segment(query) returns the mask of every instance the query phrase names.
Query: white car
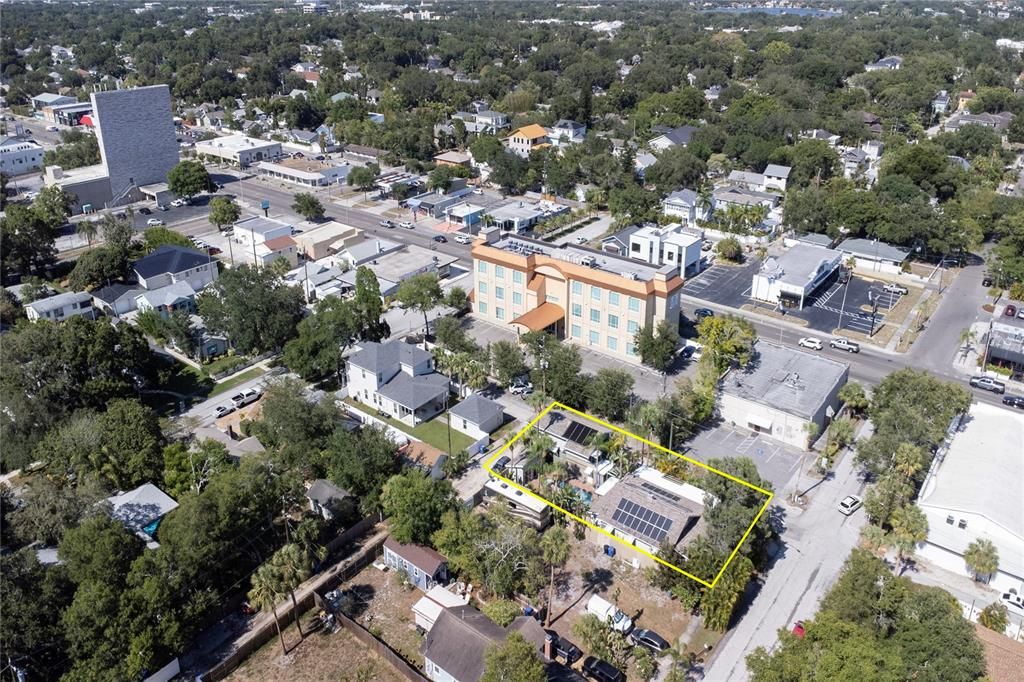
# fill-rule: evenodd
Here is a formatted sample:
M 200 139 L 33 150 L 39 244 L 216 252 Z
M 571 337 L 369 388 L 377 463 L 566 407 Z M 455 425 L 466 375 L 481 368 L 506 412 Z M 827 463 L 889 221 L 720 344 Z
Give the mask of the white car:
M 578 245 L 582 245 L 587 243 L 588 239 L 585 237 L 580 236 L 575 239 L 575 243 Z
M 412 222 L 406 221 L 404 221 L 400 223 L 400 227 L 404 228 L 405 229 L 414 229 L 414 226 Z
M 822 340 L 812 337 L 803 337 L 799 339 L 797 346 L 813 350 L 822 350 L 823 348 Z
M 468 244 L 472 241 L 470 237 L 464 234 L 458 234 L 454 236 L 454 241 L 461 244 Z
M 484 190 L 478 187 L 473 189 L 472 193 L 475 195 L 482 195 L 484 194 Z
M 225 416 L 235 411 L 235 405 L 221 405 L 216 408 L 214 412 L 216 418 L 220 418 Z
M 48 132 L 58 132 L 58 127 L 53 125 L 49 125 L 51 126 L 46 126 L 45 130 Z
M 162 226 L 165 224 L 163 220 L 156 218 L 151 218 L 147 220 L 147 226 Z
M 848 516 L 852 514 L 862 506 L 863 502 L 859 496 L 853 495 L 848 495 L 839 503 L 838 508 L 841 513 Z
M 184 199 L 180 198 L 172 201 L 171 204 L 172 206 L 179 207 L 187 205 L 189 203 Z
M 1010 609 L 1020 613 L 1024 614 L 1024 598 L 1013 589 L 1009 590 L 1011 591 L 1001 594 L 1001 601 Z
M 906 287 L 895 283 L 891 283 L 883 286 L 883 291 L 892 294 L 905 295 L 909 294 L 909 289 Z

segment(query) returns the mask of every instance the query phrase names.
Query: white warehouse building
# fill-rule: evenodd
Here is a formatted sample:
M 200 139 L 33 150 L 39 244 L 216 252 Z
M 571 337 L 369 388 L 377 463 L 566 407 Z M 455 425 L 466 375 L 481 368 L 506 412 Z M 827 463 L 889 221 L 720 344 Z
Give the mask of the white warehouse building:
M 240 134 L 223 137 L 219 137 L 196 143 L 195 148 L 196 154 L 222 159 L 243 168 L 255 163 L 266 160 L 276 159 L 282 156 L 282 145 L 278 142 L 269 142 Z
M 973 575 L 965 563 L 963 555 L 971 543 L 980 539 L 990 540 L 998 551 L 998 570 L 990 576 L 981 576 L 997 591 L 1004 592 L 1013 589 L 1024 593 L 1024 503 L 1021 498 L 1024 487 L 1024 414 L 975 401 L 962 430 L 956 433 L 948 447 L 939 449 L 919 496 L 918 505 L 928 519 L 928 539 L 917 550 L 918 555 L 949 571 L 962 575 Z
M 806 304 L 809 297 L 838 270 L 842 262 L 843 253 L 835 250 L 801 243 L 794 246 L 778 258 L 769 257 L 753 277 L 750 296 L 754 299 L 790 308 L 802 309 Z
M 814 353 L 781 346 L 760 340 L 754 345 L 755 359 L 746 369 L 730 369 L 721 382 L 720 413 L 723 420 L 801 449 L 806 449 L 812 422 L 818 435 L 823 433 L 840 406 L 838 392 L 847 381 L 849 366 Z

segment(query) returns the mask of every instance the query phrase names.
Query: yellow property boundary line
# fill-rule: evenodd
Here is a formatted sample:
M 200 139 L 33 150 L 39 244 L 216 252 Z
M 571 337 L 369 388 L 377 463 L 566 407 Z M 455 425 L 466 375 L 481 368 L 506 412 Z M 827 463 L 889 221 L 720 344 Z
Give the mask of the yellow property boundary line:
M 667 449 L 653 442 L 563 404 L 553 401 L 508 442 L 494 453 L 483 463 L 483 467 L 491 476 L 544 503 L 556 510 L 617 542 L 644 555 L 665 566 L 709 588 L 713 589 L 767 508 L 774 496 L 772 492 L 765 490 L 739 478 L 718 470 L 702 462 Z M 671 455 L 754 490 L 768 497 L 721 568 L 711 582 L 694 575 L 676 566 L 641 548 L 626 543 L 624 539 L 615 536 L 604 529 L 562 508 L 527 488 L 505 477 L 491 469 L 491 464 L 555 407 L 599 424 L 604 427 L 642 442 L 660 451 Z

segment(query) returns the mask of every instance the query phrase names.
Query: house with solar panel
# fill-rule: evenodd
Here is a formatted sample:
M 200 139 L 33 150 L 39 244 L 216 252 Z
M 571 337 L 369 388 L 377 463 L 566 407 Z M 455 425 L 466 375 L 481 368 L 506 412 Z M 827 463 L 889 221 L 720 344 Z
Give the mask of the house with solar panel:
M 610 436 L 611 431 L 595 422 L 578 417 L 570 413 L 552 409 L 538 425 L 555 443 L 554 458 L 563 461 L 578 472 L 577 480 L 585 488 L 596 489 L 608 479 L 614 467 L 601 451 L 597 445 L 601 439 Z
M 593 498 L 590 509 L 591 521 L 623 542 L 611 544 L 607 536 L 588 529 L 587 536 L 598 544 L 613 546 L 617 554 L 637 567 L 655 565 L 654 560 L 639 551 L 631 551 L 634 547 L 654 555 L 664 545 L 670 545 L 685 557 L 687 546 L 702 533 L 705 525 L 703 518 L 706 493 L 698 487 L 668 477 L 652 467 L 642 467 L 621 479 L 610 479 L 607 485 L 601 487 Z

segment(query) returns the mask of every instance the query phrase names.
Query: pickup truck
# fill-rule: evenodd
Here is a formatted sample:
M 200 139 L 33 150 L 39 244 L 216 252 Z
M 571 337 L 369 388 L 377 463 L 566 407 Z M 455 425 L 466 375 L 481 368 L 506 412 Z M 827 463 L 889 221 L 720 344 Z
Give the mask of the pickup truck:
M 831 340 L 829 345 L 832 349 L 843 350 L 852 353 L 860 353 L 860 348 L 859 344 L 844 337 L 836 337 Z
M 240 408 L 250 404 L 258 400 L 263 392 L 256 388 L 251 388 L 232 396 L 231 399 L 236 408 Z
M 633 621 L 614 605 L 596 594 L 591 596 L 587 604 L 587 612 L 597 616 L 602 622 L 610 624 L 612 629 L 624 634 L 629 632 L 633 626 Z

